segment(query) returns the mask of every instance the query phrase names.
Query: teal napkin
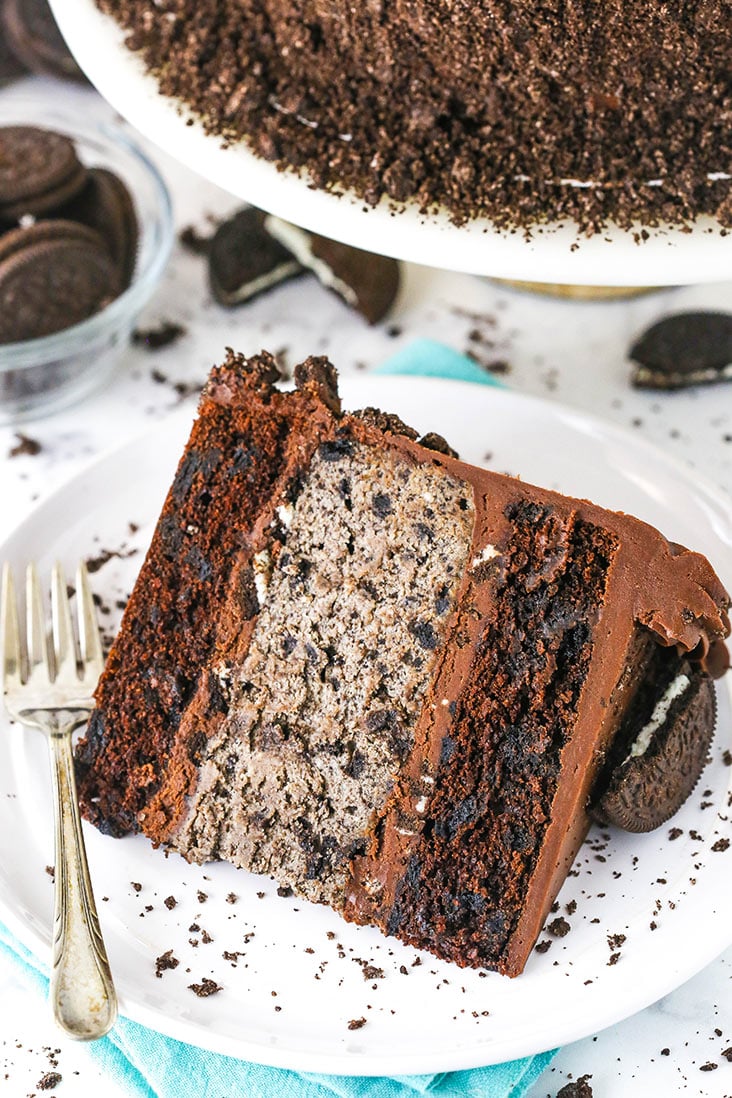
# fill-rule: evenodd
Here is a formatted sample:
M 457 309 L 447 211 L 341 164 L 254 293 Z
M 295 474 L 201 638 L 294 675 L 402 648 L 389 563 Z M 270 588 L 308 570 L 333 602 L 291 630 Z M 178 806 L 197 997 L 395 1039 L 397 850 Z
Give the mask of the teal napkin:
M 420 1098 L 521 1098 L 556 1054 L 552 1051 L 490 1067 L 430 1075 L 387 1077 L 359 1077 L 302 1073 L 255 1064 L 187 1045 L 158 1033 L 127 1018 L 120 1018 L 109 1035 L 89 1046 L 92 1053 L 103 1068 L 135 1098 Z M 437 376 L 497 385 L 501 384 L 467 358 L 447 346 L 428 340 L 419 340 L 397 353 L 379 368 L 378 373 Z M 13 959 L 26 981 L 47 996 L 48 979 L 35 957 L 0 923 L 0 952 Z
M 502 383 L 471 359 L 450 347 L 439 342 L 427 339 L 421 339 L 412 342 L 394 354 L 374 371 L 379 374 L 395 374 L 446 378 L 504 387 Z

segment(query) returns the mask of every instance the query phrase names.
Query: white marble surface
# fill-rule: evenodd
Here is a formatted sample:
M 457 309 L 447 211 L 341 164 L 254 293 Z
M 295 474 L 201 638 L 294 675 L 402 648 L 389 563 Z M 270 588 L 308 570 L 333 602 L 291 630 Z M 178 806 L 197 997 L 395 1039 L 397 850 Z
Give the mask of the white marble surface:
M 372 329 L 310 278 L 295 282 L 235 311 L 224 311 L 212 301 L 206 284 L 205 262 L 177 245 L 163 284 L 139 321 L 142 328 L 173 320 L 187 330 L 175 344 L 154 353 L 130 346 L 112 384 L 77 406 L 51 417 L 0 428 L 0 540 L 38 502 L 95 457 L 145 429 L 187 400 L 193 410 L 196 390 L 227 344 L 248 353 L 267 347 L 289 367 L 310 353 L 327 353 L 343 373 L 369 369 L 416 337 L 433 336 L 486 364 L 505 363 L 504 381 L 519 392 L 536 394 L 603 417 L 636 432 L 695 467 L 728 492 L 732 491 L 732 387 L 723 386 L 664 394 L 635 391 L 630 384 L 631 367 L 625 354 L 634 336 L 664 313 L 700 307 L 726 309 L 732 307 L 732 283 L 667 290 L 613 303 L 584 303 L 534 296 L 481 279 L 414 267 L 405 269 L 404 289 L 388 322 Z M 732 1097 L 732 1062 L 721 1054 L 732 1046 L 732 949 L 665 1000 L 609 1030 L 565 1048 L 531 1091 L 531 1098 L 553 1095 L 570 1079 L 589 1073 L 594 1094 L 603 1098 L 656 1095 Z M 52 1069 L 61 1073 L 58 1095 L 123 1097 L 123 1092 L 98 1070 L 86 1048 L 64 1040 L 50 1022 L 45 1005 L 22 987 L 13 969 L 0 960 L 0 1094 L 20 1098 L 37 1093 L 40 1079 Z M 178 229 L 192 224 L 202 233 L 237 203 L 163 157 L 156 156 L 173 192 Z M 19 432 L 41 444 L 38 454 L 11 456 Z M 99 110 L 90 92 L 83 103 Z

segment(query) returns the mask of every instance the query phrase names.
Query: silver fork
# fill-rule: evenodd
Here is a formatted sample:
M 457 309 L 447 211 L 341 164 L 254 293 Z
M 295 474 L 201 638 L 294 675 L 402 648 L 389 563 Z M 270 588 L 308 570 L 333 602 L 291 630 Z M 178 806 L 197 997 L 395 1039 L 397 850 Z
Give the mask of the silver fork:
M 54 929 L 50 995 L 55 1019 L 70 1036 L 85 1040 L 102 1037 L 113 1026 L 117 1013 L 116 996 L 93 896 L 78 808 L 71 741 L 72 731 L 86 721 L 93 704 L 93 693 L 103 666 L 103 655 L 86 567 L 81 563 L 76 576 L 76 596 L 80 657 L 77 652 L 65 579 L 59 563 L 53 567 L 51 589 L 53 645 L 47 639 L 40 586 L 34 563 L 26 569 L 26 644 L 23 648 L 12 573 L 8 563 L 3 568 L 1 628 L 3 643 L 3 696 L 10 718 L 45 732 L 50 746 L 54 795 L 55 857 Z

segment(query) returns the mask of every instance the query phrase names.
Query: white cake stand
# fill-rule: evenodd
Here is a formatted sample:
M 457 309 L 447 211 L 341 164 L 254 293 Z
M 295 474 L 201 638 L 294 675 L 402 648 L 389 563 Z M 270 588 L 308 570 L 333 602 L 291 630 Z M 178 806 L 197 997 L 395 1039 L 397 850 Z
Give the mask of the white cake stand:
M 653 231 L 647 241 L 636 244 L 631 233 L 614 228 L 588 239 L 577 235 L 573 225 L 559 225 L 535 232 L 529 241 L 522 232 L 500 234 L 484 219 L 456 228 L 445 215 L 423 217 L 413 205 L 404 205 L 396 214 L 387 202 L 368 210 L 353 195 L 335 196 L 309 187 L 306 179 L 255 157 L 242 145 L 223 149 L 220 139 L 206 134 L 177 103 L 161 96 L 138 56 L 124 46 L 124 35 L 111 18 L 101 14 L 92 0 L 51 0 L 51 5 L 64 36 L 83 70 L 102 95 L 136 128 L 169 154 L 237 197 L 302 226 L 364 249 L 430 266 L 514 280 L 604 287 L 657 286 L 721 281 L 732 277 L 732 235 L 725 237 L 712 219 L 700 219 L 690 234 L 671 228 Z

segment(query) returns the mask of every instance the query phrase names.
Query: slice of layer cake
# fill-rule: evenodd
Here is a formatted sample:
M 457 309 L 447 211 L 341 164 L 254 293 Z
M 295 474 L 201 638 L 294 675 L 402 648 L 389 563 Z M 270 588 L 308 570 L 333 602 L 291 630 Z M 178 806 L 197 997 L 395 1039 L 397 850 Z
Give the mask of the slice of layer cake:
M 398 419 L 372 409 L 342 415 L 332 366 L 313 358 L 297 369 L 295 392 L 278 392 L 274 362 L 266 353 L 249 360 L 233 354 L 212 375 L 97 694 L 98 705 L 78 753 L 80 795 L 85 816 L 114 836 L 138 830 L 196 862 L 219 858 L 275 878 L 280 885 L 457 963 L 519 974 L 595 812 L 631 828 L 638 769 L 658 768 L 664 786 L 639 827 L 655 826 L 681 805 L 704 765 L 715 716 L 710 677 L 726 667 L 727 596 L 708 562 L 635 519 L 461 463 L 436 434 L 421 439 Z

